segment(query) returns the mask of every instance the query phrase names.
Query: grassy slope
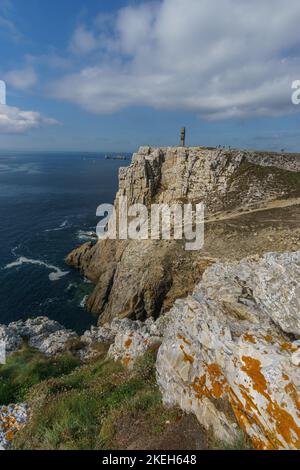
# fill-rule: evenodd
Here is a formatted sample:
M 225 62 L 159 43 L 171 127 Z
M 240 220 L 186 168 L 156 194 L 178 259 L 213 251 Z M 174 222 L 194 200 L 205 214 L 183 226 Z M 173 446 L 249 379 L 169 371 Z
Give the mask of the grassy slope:
M 124 369 L 122 365 L 107 359 L 105 349 L 98 358 L 88 364 L 82 365 L 70 353 L 55 359 L 48 358 L 24 346 L 23 350 L 10 356 L 6 365 L 0 367 L 0 405 L 25 401 L 30 404 L 32 416 L 30 422 L 23 430 L 18 432 L 13 442 L 15 450 L 120 450 L 124 449 L 183 450 L 195 450 L 229 448 L 220 443 L 216 443 L 210 434 L 203 429 L 193 415 L 187 415 L 177 409 L 168 409 L 163 406 L 162 398 L 155 381 L 155 366 L 156 356 L 155 352 L 146 353 L 137 363 L 132 373 Z M 242 435 L 240 441 L 233 447 L 239 449 L 248 448 L 249 444 Z
M 25 346 L 22 350 L 10 356 L 6 364 L 0 367 L 0 405 L 6 405 L 19 402 L 26 401 L 32 386 L 52 377 L 57 377 L 70 372 L 79 365 L 79 361 L 74 357 L 70 355 L 63 355 L 56 359 L 48 358 L 41 354 Z
M 184 415 L 181 411 L 174 409 L 167 409 L 163 406 L 160 393 L 155 382 L 155 353 L 148 353 L 139 361 L 132 373 L 126 370 L 119 364 L 105 358 L 105 354 L 87 365 L 79 365 L 77 359 L 68 354 L 57 359 L 50 359 L 26 347 L 22 351 L 11 356 L 6 365 L 0 367 L 0 404 L 5 404 L 24 401 L 31 403 L 32 417 L 29 425 L 17 434 L 14 444 L 14 449 L 60 449 L 103 449 L 150 448 L 161 449 L 166 448 L 201 449 L 207 447 L 206 436 L 194 417 Z
M 260 187 L 268 186 L 272 189 L 278 189 L 280 188 L 286 192 L 285 197 L 298 197 L 300 193 L 300 172 L 294 172 L 273 167 L 266 167 L 254 164 L 246 161 L 239 168 L 232 178 L 231 183 L 235 181 L 240 181 L 240 189 L 244 189 L 255 182 Z

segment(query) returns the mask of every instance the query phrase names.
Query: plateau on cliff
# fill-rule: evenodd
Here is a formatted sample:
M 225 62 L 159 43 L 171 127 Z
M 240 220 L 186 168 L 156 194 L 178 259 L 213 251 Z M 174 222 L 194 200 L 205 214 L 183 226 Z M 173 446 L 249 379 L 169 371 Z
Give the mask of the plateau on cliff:
M 205 269 L 220 259 L 237 260 L 252 254 L 261 255 L 269 251 L 289 251 L 299 249 L 300 231 L 300 154 L 293 154 L 221 149 L 210 149 L 198 147 L 180 147 L 160 148 L 142 147 L 133 156 L 131 166 L 119 170 L 119 188 L 114 205 L 118 207 L 120 197 L 126 196 L 129 204 L 141 203 L 146 205 L 180 203 L 205 203 L 205 243 L 202 251 L 190 252 L 185 250 L 184 240 L 101 240 L 96 243 L 89 242 L 75 249 L 66 259 L 67 264 L 80 270 L 80 272 L 96 285 L 85 306 L 99 317 L 99 325 L 109 322 L 114 318 L 129 318 L 133 320 L 144 320 L 151 317 L 156 318 L 170 309 L 176 299 L 186 297 L 200 280 Z

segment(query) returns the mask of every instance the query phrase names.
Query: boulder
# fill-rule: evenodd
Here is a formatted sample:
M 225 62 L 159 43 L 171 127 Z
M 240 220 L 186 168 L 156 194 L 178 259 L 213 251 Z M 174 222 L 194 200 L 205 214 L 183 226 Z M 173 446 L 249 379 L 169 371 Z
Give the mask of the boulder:
M 245 431 L 257 449 L 300 449 L 300 396 L 299 285 L 300 252 L 280 254 L 269 254 L 258 260 L 252 258 L 233 263 L 218 263 L 208 269 L 193 294 L 185 300 L 178 300 L 170 312 L 162 344 L 158 352 L 157 367 L 157 379 L 166 404 L 179 406 L 185 411 L 194 413 L 207 430 L 212 430 L 217 439 L 231 443 L 237 438 L 237 425 Z

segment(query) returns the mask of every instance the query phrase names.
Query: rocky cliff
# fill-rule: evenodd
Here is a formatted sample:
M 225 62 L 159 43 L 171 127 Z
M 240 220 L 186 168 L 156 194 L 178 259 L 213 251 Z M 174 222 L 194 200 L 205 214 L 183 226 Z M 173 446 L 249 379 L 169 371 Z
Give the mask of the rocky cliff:
M 94 291 L 87 301 L 87 308 L 99 316 L 99 324 L 115 319 L 127 317 L 134 320 L 144 320 L 150 317 L 157 317 L 170 309 L 176 299 L 188 296 L 201 279 L 205 269 L 219 259 L 239 259 L 252 254 L 262 254 L 269 251 L 287 251 L 299 248 L 300 192 L 300 158 L 298 154 L 281 154 L 218 149 L 190 148 L 156 148 L 142 147 L 133 157 L 131 166 L 120 169 L 119 188 L 115 203 L 117 208 L 120 196 L 127 196 L 128 204 L 139 203 L 149 204 L 158 203 L 190 202 L 195 203 L 204 202 L 206 207 L 205 242 L 204 248 L 198 252 L 187 252 L 182 241 L 135 241 L 107 240 L 96 243 L 87 243 L 73 251 L 67 258 L 67 263 L 77 268 L 96 285 Z
M 131 166 L 120 170 L 119 187 L 115 203 L 117 209 L 120 196 L 127 196 L 128 204 L 143 203 L 205 202 L 206 208 L 205 241 L 203 249 L 196 252 L 186 251 L 184 241 L 158 241 L 108 240 L 85 244 L 75 250 L 67 257 L 67 262 L 78 269 L 96 285 L 87 303 L 88 308 L 99 315 L 99 326 L 93 327 L 81 336 L 44 317 L 0 325 L 0 342 L 5 342 L 7 355 L 21 349 L 24 343 L 56 361 L 62 354 L 92 366 L 99 356 L 115 360 L 133 373 L 138 358 L 150 352 L 154 356 L 157 382 L 166 406 L 176 406 L 185 412 L 194 414 L 204 429 L 218 441 L 234 447 L 243 429 L 256 449 L 300 449 L 300 156 L 296 155 L 195 148 L 152 149 L 147 147 L 134 154 Z M 0 411 L 4 417 L 4 427 L 0 432 L 0 443 L 8 447 L 11 436 L 30 418 L 25 404 L 20 404 L 19 408 Z M 8 430 L 11 420 L 18 425 Z

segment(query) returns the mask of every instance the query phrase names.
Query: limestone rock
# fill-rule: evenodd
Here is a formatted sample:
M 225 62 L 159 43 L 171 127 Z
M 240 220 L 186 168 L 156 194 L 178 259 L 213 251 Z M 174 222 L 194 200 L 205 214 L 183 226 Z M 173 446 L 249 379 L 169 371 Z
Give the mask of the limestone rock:
M 137 322 L 133 322 L 127 321 L 126 325 L 123 323 L 116 336 L 113 343 L 109 349 L 108 356 L 117 361 L 121 361 L 127 368 L 132 368 L 137 358 L 141 357 L 148 350 L 157 348 L 160 346 L 164 329 L 163 320 L 159 320 L 155 323 L 153 319 L 148 319 L 145 323 Z
M 6 351 L 5 351 L 7 356 L 8 355 L 18 350 L 21 346 L 23 342 L 22 337 L 18 334 L 14 331 L 16 330 L 10 328 L 10 326 L 2 325 L 0 325 L 0 341 L 4 343 L 5 345 Z
M 247 260 L 237 263 L 218 263 L 208 269 L 193 294 L 185 300 L 178 300 L 168 315 L 169 319 L 158 355 L 157 366 L 157 379 L 166 404 L 176 405 L 189 412 L 193 412 L 207 429 L 212 429 L 217 438 L 230 443 L 235 439 L 237 430 L 236 423 L 246 431 L 257 449 L 300 449 L 300 381 L 299 358 L 300 347 L 299 334 L 299 279 L 300 252 L 281 254 L 268 254 L 260 260 Z
M 107 355 L 115 360 L 119 360 L 126 366 L 130 367 L 134 365 L 134 361 L 150 348 L 160 343 L 163 330 L 160 326 L 160 322 L 155 322 L 152 318 L 145 322 L 135 321 L 125 318 L 123 319 L 113 319 L 111 323 L 97 327 L 93 327 L 82 335 L 80 339 L 81 346 L 77 353 L 82 360 L 90 359 L 98 355 L 98 346 L 103 344 L 111 346 L 110 347 Z
M 38 317 L 33 319 L 29 319 L 25 321 L 20 320 L 9 324 L 8 326 L 0 325 L 0 340 L 4 341 L 6 345 L 6 353 L 8 355 L 18 350 L 22 345 L 24 339 L 28 341 L 29 346 L 49 356 L 54 356 L 63 352 L 66 344 L 71 338 L 77 337 L 76 333 L 63 327 L 57 322 L 46 317 Z

